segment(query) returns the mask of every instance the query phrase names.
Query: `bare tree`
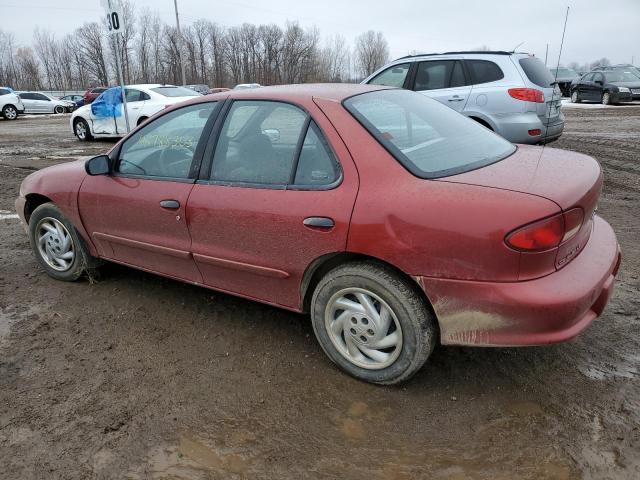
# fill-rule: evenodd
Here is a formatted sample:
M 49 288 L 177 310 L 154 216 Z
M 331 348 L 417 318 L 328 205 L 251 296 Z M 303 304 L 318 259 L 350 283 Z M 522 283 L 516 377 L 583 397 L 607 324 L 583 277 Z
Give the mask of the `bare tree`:
M 356 38 L 355 49 L 355 56 L 356 68 L 362 77 L 366 77 L 382 66 L 388 61 L 389 55 L 389 51 L 388 44 L 382 32 L 375 32 L 370 30 L 361 34 Z

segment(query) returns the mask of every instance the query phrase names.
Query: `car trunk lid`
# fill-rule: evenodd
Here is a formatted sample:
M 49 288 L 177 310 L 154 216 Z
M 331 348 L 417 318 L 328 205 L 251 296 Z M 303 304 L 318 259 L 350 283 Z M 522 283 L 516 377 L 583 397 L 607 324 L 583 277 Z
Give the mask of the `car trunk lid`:
M 557 149 L 520 145 L 515 153 L 501 161 L 476 170 L 440 179 L 440 181 L 469 184 L 514 191 L 539 196 L 555 202 L 564 213 L 579 206 L 584 212 L 583 224 L 576 234 L 558 247 L 555 262 L 556 268 L 561 268 L 580 252 L 589 238 L 592 226 L 592 219 L 602 187 L 603 180 L 601 168 L 595 159 L 586 155 Z

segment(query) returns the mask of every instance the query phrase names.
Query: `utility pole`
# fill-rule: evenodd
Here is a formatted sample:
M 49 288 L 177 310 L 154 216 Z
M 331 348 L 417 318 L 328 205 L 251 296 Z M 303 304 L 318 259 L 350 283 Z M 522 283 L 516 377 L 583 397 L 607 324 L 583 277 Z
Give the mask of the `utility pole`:
M 545 66 L 547 66 L 548 50 L 549 46 L 548 42 L 546 45 L 545 60 Z
M 181 67 L 182 85 L 186 85 L 185 63 L 184 62 L 183 49 L 184 45 L 183 38 L 181 33 L 178 10 L 177 1 L 178 0 L 174 0 L 175 13 L 176 17 L 176 24 L 178 37 L 179 49 L 179 56 Z

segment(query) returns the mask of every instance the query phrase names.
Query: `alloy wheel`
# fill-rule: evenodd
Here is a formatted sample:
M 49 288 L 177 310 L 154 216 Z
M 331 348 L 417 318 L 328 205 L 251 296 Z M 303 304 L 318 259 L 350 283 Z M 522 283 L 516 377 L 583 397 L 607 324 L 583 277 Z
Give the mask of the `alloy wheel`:
M 63 272 L 70 269 L 75 259 L 75 246 L 72 236 L 63 223 L 56 219 L 51 217 L 45 217 L 38 222 L 35 232 L 36 232 L 35 239 L 37 243 L 37 248 L 40 255 L 47 265 L 57 271 Z
M 13 120 L 16 119 L 17 115 L 17 111 L 15 108 L 11 107 L 6 107 L 4 110 L 4 114 L 5 118 L 9 120 Z
M 84 123 L 80 121 L 76 123 L 75 129 L 77 137 L 81 140 L 85 140 L 87 132 Z
M 403 338 L 400 323 L 396 315 L 388 304 L 376 294 L 368 290 L 360 288 L 348 288 L 339 291 L 332 296 L 328 302 L 325 312 L 325 325 L 326 331 L 332 343 L 342 356 L 355 365 L 365 369 L 378 370 L 386 368 L 396 361 L 402 349 Z

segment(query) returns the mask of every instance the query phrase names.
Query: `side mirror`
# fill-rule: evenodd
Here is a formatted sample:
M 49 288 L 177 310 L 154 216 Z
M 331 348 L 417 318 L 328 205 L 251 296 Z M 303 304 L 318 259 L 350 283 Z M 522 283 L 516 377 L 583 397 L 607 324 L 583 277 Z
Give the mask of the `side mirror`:
M 101 175 L 106 175 L 110 173 L 111 159 L 106 155 L 100 155 L 86 161 L 85 166 L 85 170 L 87 174 L 92 176 Z

